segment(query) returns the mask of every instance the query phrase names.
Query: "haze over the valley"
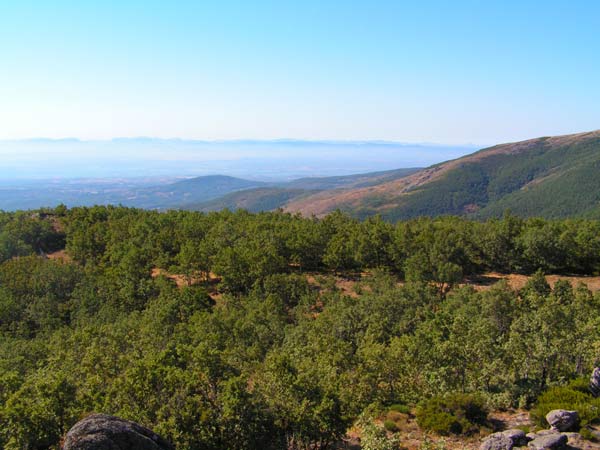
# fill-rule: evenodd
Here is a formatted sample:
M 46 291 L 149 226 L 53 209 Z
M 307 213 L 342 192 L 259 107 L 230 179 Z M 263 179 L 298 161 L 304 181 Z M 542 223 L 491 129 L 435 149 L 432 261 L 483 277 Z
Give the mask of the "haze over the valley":
M 212 174 L 219 174 L 266 181 L 280 181 L 303 177 L 344 175 L 410 167 L 423 167 L 470 153 L 477 147 L 469 145 L 450 145 L 419 143 L 405 143 L 386 141 L 316 141 L 284 139 L 278 140 L 239 140 L 205 141 L 176 139 L 122 138 L 109 140 L 49 139 L 10 140 L 0 141 L 0 153 L 3 163 L 0 167 L 0 179 L 4 182 L 16 180 L 91 178 L 157 178 L 162 177 L 179 178 Z

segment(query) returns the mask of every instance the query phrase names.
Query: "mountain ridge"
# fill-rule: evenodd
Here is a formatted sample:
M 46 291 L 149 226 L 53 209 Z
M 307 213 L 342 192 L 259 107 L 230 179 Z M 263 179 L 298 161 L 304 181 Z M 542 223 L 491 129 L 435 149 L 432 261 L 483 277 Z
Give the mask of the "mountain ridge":
M 589 209 L 594 209 L 594 200 L 600 200 L 600 183 L 590 182 L 592 174 L 588 168 L 600 167 L 600 130 L 587 132 L 561 136 L 541 137 L 513 143 L 499 144 L 462 157 L 434 165 L 402 178 L 373 186 L 336 192 L 323 192 L 291 202 L 284 207 L 286 211 L 308 215 L 322 216 L 336 209 L 340 209 L 360 217 L 377 214 L 393 220 L 415 217 L 422 215 L 431 216 L 446 214 L 468 215 L 487 217 L 501 214 L 500 208 L 509 209 L 524 215 L 535 215 L 532 207 L 523 208 L 521 203 L 526 204 L 532 201 L 524 194 L 517 193 L 526 186 L 530 196 L 535 194 L 538 204 L 543 204 L 543 216 L 562 217 L 572 214 L 587 214 Z M 572 202 L 579 192 L 572 189 L 566 193 L 556 192 L 552 199 L 537 192 L 543 187 L 544 191 L 553 191 L 551 184 L 564 184 L 564 177 L 570 179 L 579 178 L 575 186 L 586 184 L 581 190 L 581 195 L 592 193 L 583 207 L 566 207 L 565 203 Z M 561 204 L 561 211 L 556 211 L 548 204 L 555 200 Z M 426 202 L 433 202 L 434 206 L 429 207 Z

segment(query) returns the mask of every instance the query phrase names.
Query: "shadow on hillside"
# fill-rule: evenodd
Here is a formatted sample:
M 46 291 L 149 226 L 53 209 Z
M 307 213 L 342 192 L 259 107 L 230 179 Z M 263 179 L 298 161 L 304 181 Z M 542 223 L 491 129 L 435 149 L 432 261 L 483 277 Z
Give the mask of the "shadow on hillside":
M 484 275 L 475 275 L 465 278 L 465 284 L 471 284 L 483 286 L 491 286 L 502 280 L 503 278 L 496 276 Z

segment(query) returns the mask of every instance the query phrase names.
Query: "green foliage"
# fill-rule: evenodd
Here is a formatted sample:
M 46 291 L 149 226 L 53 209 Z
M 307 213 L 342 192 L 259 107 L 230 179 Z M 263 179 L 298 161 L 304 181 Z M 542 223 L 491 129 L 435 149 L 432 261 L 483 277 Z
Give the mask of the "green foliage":
M 361 433 L 361 448 L 364 450 L 398 450 L 400 447 L 400 439 L 396 436 L 389 437 L 384 429 L 374 424 L 371 420 L 363 419 L 360 421 Z
M 239 192 L 230 193 L 213 200 L 201 203 L 184 205 L 184 209 L 195 210 L 205 212 L 227 209 L 234 211 L 240 209 L 256 212 L 274 210 L 278 208 L 283 207 L 290 201 L 299 197 L 307 195 L 315 192 L 308 190 L 272 187 L 245 189 Z
M 527 143 L 526 151 L 518 144 L 509 144 L 487 149 L 442 167 L 438 175 L 414 188 L 407 194 L 399 195 L 392 190 L 377 190 L 346 205 L 339 205 L 352 215 L 363 219 L 376 214 L 383 214 L 383 218 L 394 221 L 410 219 L 423 216 L 433 217 L 450 214 L 482 218 L 501 217 L 507 209 L 522 217 L 533 217 L 560 218 L 581 216 L 598 218 L 598 197 L 600 190 L 600 179 L 596 175 L 600 169 L 598 150 L 600 143 L 598 136 L 587 136 L 561 143 L 555 142 L 549 144 L 546 137 Z M 545 243 L 541 240 L 544 233 L 538 234 L 531 241 L 535 248 L 540 244 L 548 250 L 558 244 L 552 240 Z
M 445 450 L 447 449 L 445 441 L 443 439 L 436 442 L 432 441 L 428 436 L 425 436 L 419 448 L 419 450 Z
M 434 432 L 441 435 L 456 434 L 468 434 L 477 430 L 479 426 L 485 425 L 487 420 L 487 410 L 483 399 L 477 395 L 456 393 L 444 396 L 435 396 L 419 405 L 416 412 L 417 421 L 420 427 L 425 430 Z
M 73 422 L 90 411 L 105 412 L 136 420 L 167 436 L 179 448 L 226 449 L 331 448 L 359 417 L 371 415 L 398 422 L 410 410 L 406 405 L 422 401 L 419 420 L 423 427 L 441 433 L 474 431 L 484 420 L 482 399 L 461 393 L 479 391 L 490 405 L 509 407 L 531 404 L 545 389 L 591 371 L 600 341 L 600 297 L 584 287 L 558 281 L 552 289 L 539 269 L 590 274 L 600 269 L 600 227 L 596 221 L 556 221 L 522 220 L 510 215 L 483 223 L 454 218 L 418 219 L 393 225 L 376 217 L 361 223 L 340 212 L 323 219 L 297 217 L 283 212 L 252 214 L 242 211 L 204 214 L 185 211 L 156 212 L 117 207 L 92 207 L 0 215 L 0 236 L 8 236 L 12 248 L 0 265 L 0 446 L 4 448 L 52 447 Z M 499 283 L 483 293 L 458 285 L 464 276 L 502 268 L 535 274 L 525 288 L 515 293 L 507 283 Z M 398 439 L 372 423 L 361 426 L 365 448 L 398 448 Z M 66 246 L 67 260 L 47 259 L 43 253 L 61 243 Z M 570 387 L 585 396 L 583 384 Z
M 579 433 L 583 439 L 590 441 L 597 441 L 597 437 L 593 434 L 591 430 L 586 427 L 582 427 L 581 429 L 580 427 Z
M 403 404 L 394 404 L 387 408 L 391 411 L 392 411 L 404 414 L 410 414 L 412 409 L 408 406 Z
M 75 396 L 76 396 L 76 387 L 61 373 L 51 373 L 47 371 L 41 371 L 34 376 L 30 378 L 18 390 L 8 397 L 2 409 L 2 413 L 0 417 L 1 431 L 6 449 L 37 448 L 47 448 L 56 444 L 60 438 L 77 420 Z
M 396 424 L 393 420 L 386 419 L 385 421 L 384 419 L 384 428 L 388 431 L 392 432 L 396 432 L 399 430 L 397 425 Z
M 576 380 L 565 386 L 552 386 L 538 397 L 535 407 L 531 410 L 530 415 L 533 421 L 538 425 L 542 427 L 548 427 L 545 417 L 549 411 L 557 409 L 574 410 L 578 412 L 579 416 L 579 425 L 583 427 L 596 421 L 600 418 L 600 399 L 596 399 L 589 393 L 585 380 Z M 586 384 L 586 388 L 583 388 L 584 383 Z

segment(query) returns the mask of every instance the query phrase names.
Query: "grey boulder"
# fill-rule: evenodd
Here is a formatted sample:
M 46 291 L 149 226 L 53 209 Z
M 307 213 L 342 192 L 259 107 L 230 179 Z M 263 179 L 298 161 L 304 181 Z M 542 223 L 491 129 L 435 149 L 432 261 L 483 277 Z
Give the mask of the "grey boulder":
M 501 433 L 493 433 L 484 440 L 480 446 L 480 450 L 512 450 L 514 446 L 513 442 L 510 438 L 506 436 Z
M 75 424 L 66 435 L 62 450 L 175 450 L 171 444 L 151 430 L 131 421 L 104 414 L 92 414 Z
M 577 411 L 571 411 L 559 409 L 550 411 L 546 416 L 546 419 L 549 424 L 553 430 L 563 431 L 567 431 L 574 427 L 578 421 L 579 417 Z
M 502 432 L 503 434 L 511 439 L 515 447 L 526 446 L 529 440 L 526 435 L 525 432 L 519 429 L 510 429 Z
M 511 450 L 515 447 L 526 445 L 528 440 L 525 434 L 522 430 L 514 429 L 494 433 L 488 436 L 482 443 L 479 450 Z
M 558 450 L 565 449 L 567 445 L 568 439 L 564 434 L 556 433 L 547 434 L 536 437 L 535 439 L 529 442 L 528 447 L 534 450 Z

